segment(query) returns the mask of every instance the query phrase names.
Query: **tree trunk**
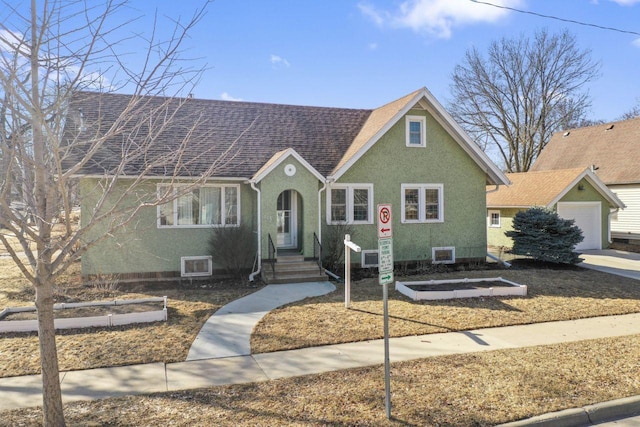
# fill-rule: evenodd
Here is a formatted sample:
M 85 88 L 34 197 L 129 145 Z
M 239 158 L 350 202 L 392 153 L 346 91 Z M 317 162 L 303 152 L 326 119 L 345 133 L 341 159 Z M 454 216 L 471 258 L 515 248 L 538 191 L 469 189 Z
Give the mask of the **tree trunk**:
M 43 420 L 44 426 L 54 426 L 56 427 L 65 426 L 62 401 L 56 343 L 55 336 L 53 301 L 53 283 L 40 283 L 36 288 L 36 304 L 38 319 L 38 332 L 42 374 L 43 394 Z

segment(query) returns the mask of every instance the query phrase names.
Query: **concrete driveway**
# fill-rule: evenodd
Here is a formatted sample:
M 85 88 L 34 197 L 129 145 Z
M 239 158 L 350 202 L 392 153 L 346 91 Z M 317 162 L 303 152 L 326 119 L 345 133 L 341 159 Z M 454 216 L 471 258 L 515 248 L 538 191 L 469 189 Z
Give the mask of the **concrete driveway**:
M 640 253 L 628 252 L 623 251 L 606 249 L 607 250 L 590 250 L 581 252 L 580 257 L 585 260 L 578 265 L 583 267 L 613 274 L 638 280 L 640 280 Z

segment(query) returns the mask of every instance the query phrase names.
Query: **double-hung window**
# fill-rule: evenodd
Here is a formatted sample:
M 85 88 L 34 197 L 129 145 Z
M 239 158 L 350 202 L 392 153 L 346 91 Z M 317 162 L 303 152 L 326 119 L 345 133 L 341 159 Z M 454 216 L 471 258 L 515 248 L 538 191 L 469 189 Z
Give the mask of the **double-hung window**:
M 343 223 L 362 224 L 370 224 L 373 220 L 373 186 L 370 184 L 351 184 L 349 185 L 334 185 L 329 190 L 327 209 L 327 213 L 328 223 L 333 224 Z
M 406 116 L 406 147 L 426 147 L 426 118 L 423 116 Z
M 159 185 L 158 190 L 160 197 L 167 196 L 173 199 L 165 204 L 158 206 L 158 227 L 200 227 L 223 226 L 239 226 L 239 185 L 206 185 L 199 187 L 190 187 L 183 185 L 177 185 L 172 188 L 165 185 Z
M 444 222 L 443 196 L 443 184 L 402 184 L 401 188 L 402 196 L 402 223 L 409 223 Z
M 490 210 L 489 213 L 489 223 L 490 227 L 496 228 L 500 228 L 501 226 L 501 220 L 500 211 L 498 210 Z

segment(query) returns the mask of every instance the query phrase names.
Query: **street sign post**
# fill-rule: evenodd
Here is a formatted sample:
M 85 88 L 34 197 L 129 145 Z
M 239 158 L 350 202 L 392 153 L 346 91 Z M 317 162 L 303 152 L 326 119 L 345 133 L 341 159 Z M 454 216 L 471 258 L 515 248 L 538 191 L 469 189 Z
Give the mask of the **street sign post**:
M 394 279 L 393 268 L 393 238 L 382 238 L 378 240 L 378 254 L 379 282 L 382 285 L 393 283 Z
M 391 204 L 378 204 L 378 260 L 379 282 L 383 287 L 384 334 L 385 390 L 385 406 L 387 419 L 391 419 L 390 368 L 389 343 L 389 324 L 388 301 L 388 284 L 393 283 L 394 279 L 393 270 L 393 247 L 392 210 Z

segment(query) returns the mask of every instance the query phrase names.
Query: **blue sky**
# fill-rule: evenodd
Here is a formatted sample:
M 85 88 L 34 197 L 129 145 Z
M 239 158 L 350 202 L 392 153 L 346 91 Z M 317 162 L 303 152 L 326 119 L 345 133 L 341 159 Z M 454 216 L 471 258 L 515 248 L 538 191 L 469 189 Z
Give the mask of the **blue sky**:
M 588 86 L 593 100 L 590 118 L 614 120 L 640 100 L 640 35 L 627 34 L 557 21 L 472 3 L 468 0 L 416 0 L 412 1 L 348 0 L 217 0 L 209 4 L 207 16 L 192 35 L 189 54 L 201 56 L 210 67 L 195 92 L 196 97 L 339 107 L 375 108 L 425 85 L 445 106 L 450 95 L 450 77 L 455 65 L 461 62 L 467 49 L 474 45 L 483 52 L 492 40 L 530 34 L 543 27 L 555 32 L 565 28 L 576 35 L 580 47 L 592 50 L 593 59 L 601 62 L 601 77 Z M 513 0 L 487 0 L 494 3 L 538 13 L 640 33 L 640 0 Z M 158 1 L 154 3 L 162 14 L 186 13 L 194 7 L 189 1 Z
M 614 120 L 640 101 L 640 34 L 627 34 L 553 20 L 461 0 L 216 0 L 209 3 L 207 14 L 186 43 L 186 56 L 199 58 L 195 63 L 209 66 L 193 95 L 200 98 L 240 100 L 246 101 L 355 108 L 375 108 L 425 85 L 446 107 L 450 93 L 450 77 L 455 65 L 461 62 L 467 49 L 475 45 L 483 53 L 492 40 L 528 35 L 543 27 L 553 32 L 566 28 L 576 35 L 580 48 L 592 49 L 592 58 L 601 62 L 601 77 L 587 87 L 594 102 L 588 118 Z M 640 33 L 640 0 L 485 0 L 492 3 L 538 13 Z M 150 32 L 153 11 L 165 16 L 188 18 L 204 0 L 133 0 L 128 13 L 132 16 L 144 16 L 135 25 L 134 30 Z M 170 25 L 161 25 L 160 31 L 169 29 Z

